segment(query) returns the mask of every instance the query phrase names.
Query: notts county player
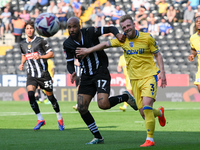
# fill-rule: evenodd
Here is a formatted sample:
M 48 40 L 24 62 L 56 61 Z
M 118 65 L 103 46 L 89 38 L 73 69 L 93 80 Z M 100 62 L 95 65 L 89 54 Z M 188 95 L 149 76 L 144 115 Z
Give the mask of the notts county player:
M 51 48 L 48 44 L 47 41 L 40 37 L 35 36 L 34 21 L 30 21 L 25 24 L 25 32 L 27 36 L 25 40 L 20 43 L 21 52 L 22 54 L 21 63 L 19 66 L 19 70 L 23 70 L 24 63 L 26 62 L 27 66 L 27 81 L 26 85 L 30 104 L 33 110 L 37 116 L 37 123 L 35 127 L 34 126 L 34 130 L 39 130 L 41 126 L 45 125 L 45 121 L 42 116 L 40 112 L 39 107 L 36 101 L 35 96 L 35 92 L 38 86 L 39 86 L 46 91 L 46 94 L 48 98 L 51 102 L 54 109 L 57 115 L 58 123 L 59 130 L 64 130 L 64 124 L 62 116 L 61 117 L 59 106 L 57 101 L 53 94 L 53 86 L 51 77 L 48 71 L 48 68 L 47 59 L 55 57 L 54 56 L 54 55 Z
M 109 109 L 119 103 L 126 101 L 133 107 L 137 110 L 137 107 L 134 102 L 134 99 L 129 93 L 125 92 L 125 94 L 113 97 L 108 98 L 110 91 L 110 79 L 111 81 L 109 70 L 107 69 L 108 65 L 108 57 L 104 51 L 99 51 L 90 54 L 84 58 L 78 58 L 81 65 L 82 71 L 81 80 L 80 85 L 78 91 L 78 110 L 82 118 L 87 125 L 89 129 L 94 136 L 94 139 L 86 144 L 100 144 L 105 142 L 99 131 L 97 127 L 94 119 L 90 113 L 88 109 L 90 103 L 97 91 L 98 104 L 99 108 L 104 109 Z M 68 39 L 66 39 L 63 45 L 66 54 L 67 64 L 67 68 L 71 76 L 71 82 L 73 83 L 76 79 L 76 74 L 74 64 L 74 60 L 76 56 L 75 51 L 77 47 L 84 47 L 88 48 L 99 44 L 99 40 L 98 37 L 106 33 L 113 33 L 119 41 L 124 42 L 125 36 L 118 32 L 117 28 L 113 27 L 96 27 L 98 28 L 91 27 L 83 29 L 80 29 L 79 19 L 75 17 L 71 17 L 67 22 L 68 31 L 70 35 Z

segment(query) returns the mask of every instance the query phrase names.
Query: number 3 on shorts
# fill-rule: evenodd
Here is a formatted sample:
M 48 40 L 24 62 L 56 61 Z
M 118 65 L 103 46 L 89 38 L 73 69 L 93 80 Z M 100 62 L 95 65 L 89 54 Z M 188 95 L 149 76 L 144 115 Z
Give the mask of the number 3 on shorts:
M 45 83 L 44 88 L 48 88 L 52 89 L 52 81 L 50 80 L 48 81 L 44 81 L 44 85 Z
M 154 91 L 154 84 L 150 84 L 151 86 L 151 91 Z

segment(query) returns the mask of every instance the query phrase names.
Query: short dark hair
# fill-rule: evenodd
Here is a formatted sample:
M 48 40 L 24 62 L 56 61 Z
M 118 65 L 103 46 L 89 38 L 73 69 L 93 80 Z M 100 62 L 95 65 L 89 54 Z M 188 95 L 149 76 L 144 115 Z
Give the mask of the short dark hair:
M 25 24 L 25 29 L 27 25 L 29 25 L 33 27 L 34 29 L 34 21 L 27 21 Z

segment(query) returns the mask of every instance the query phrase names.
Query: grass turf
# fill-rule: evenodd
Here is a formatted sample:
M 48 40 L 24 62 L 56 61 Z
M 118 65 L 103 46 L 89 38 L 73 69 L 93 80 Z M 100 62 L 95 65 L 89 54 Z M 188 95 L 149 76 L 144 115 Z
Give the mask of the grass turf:
M 36 124 L 37 119 L 28 102 L 6 102 L 0 101 L 0 149 L 3 150 L 41 150 L 84 150 L 82 149 L 91 150 L 130 150 L 134 149 L 177 150 L 183 150 L 185 149 L 196 150 L 200 148 L 200 119 L 199 115 L 200 107 L 200 103 L 194 102 L 189 103 L 183 102 L 157 102 L 153 105 L 155 109 L 161 105 L 165 107 L 165 114 L 167 121 L 166 127 L 161 127 L 156 117 L 156 126 L 154 135 L 155 145 L 154 147 L 140 148 L 139 146 L 144 143 L 146 136 L 144 120 L 140 117 L 139 112 L 135 112 L 129 106 L 126 112 L 122 112 L 118 109 L 119 105 L 109 110 L 104 111 L 99 109 L 96 102 L 91 102 L 90 109 L 100 131 L 105 140 L 105 144 L 93 145 L 84 145 L 88 142 L 93 139 L 92 135 L 78 113 L 72 109 L 74 102 L 59 102 L 61 111 L 65 124 L 65 131 L 59 131 L 56 116 L 51 106 L 51 105 L 40 104 L 40 109 L 44 119 L 46 120 L 46 125 L 42 127 L 39 131 L 34 131 L 33 128 Z

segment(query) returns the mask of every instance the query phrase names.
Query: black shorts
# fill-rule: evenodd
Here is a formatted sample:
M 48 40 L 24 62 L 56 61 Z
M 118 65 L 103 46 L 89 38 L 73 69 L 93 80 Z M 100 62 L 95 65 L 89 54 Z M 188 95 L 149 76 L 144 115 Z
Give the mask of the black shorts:
M 89 76 L 82 74 L 81 79 L 80 85 L 79 87 L 78 94 L 86 94 L 94 96 L 97 93 L 95 92 L 100 93 L 105 93 L 110 94 L 110 83 L 111 79 L 110 74 L 107 68 L 104 68 L 100 67 L 97 74 Z
M 42 75 L 42 77 L 40 78 L 33 77 L 28 74 L 27 77 L 27 81 L 26 86 L 31 85 L 35 86 L 37 89 L 38 85 L 39 85 L 41 89 L 43 89 L 49 92 L 52 92 L 53 90 L 53 86 L 52 79 L 49 73 L 50 72 L 45 71 L 47 72 L 43 72 Z

